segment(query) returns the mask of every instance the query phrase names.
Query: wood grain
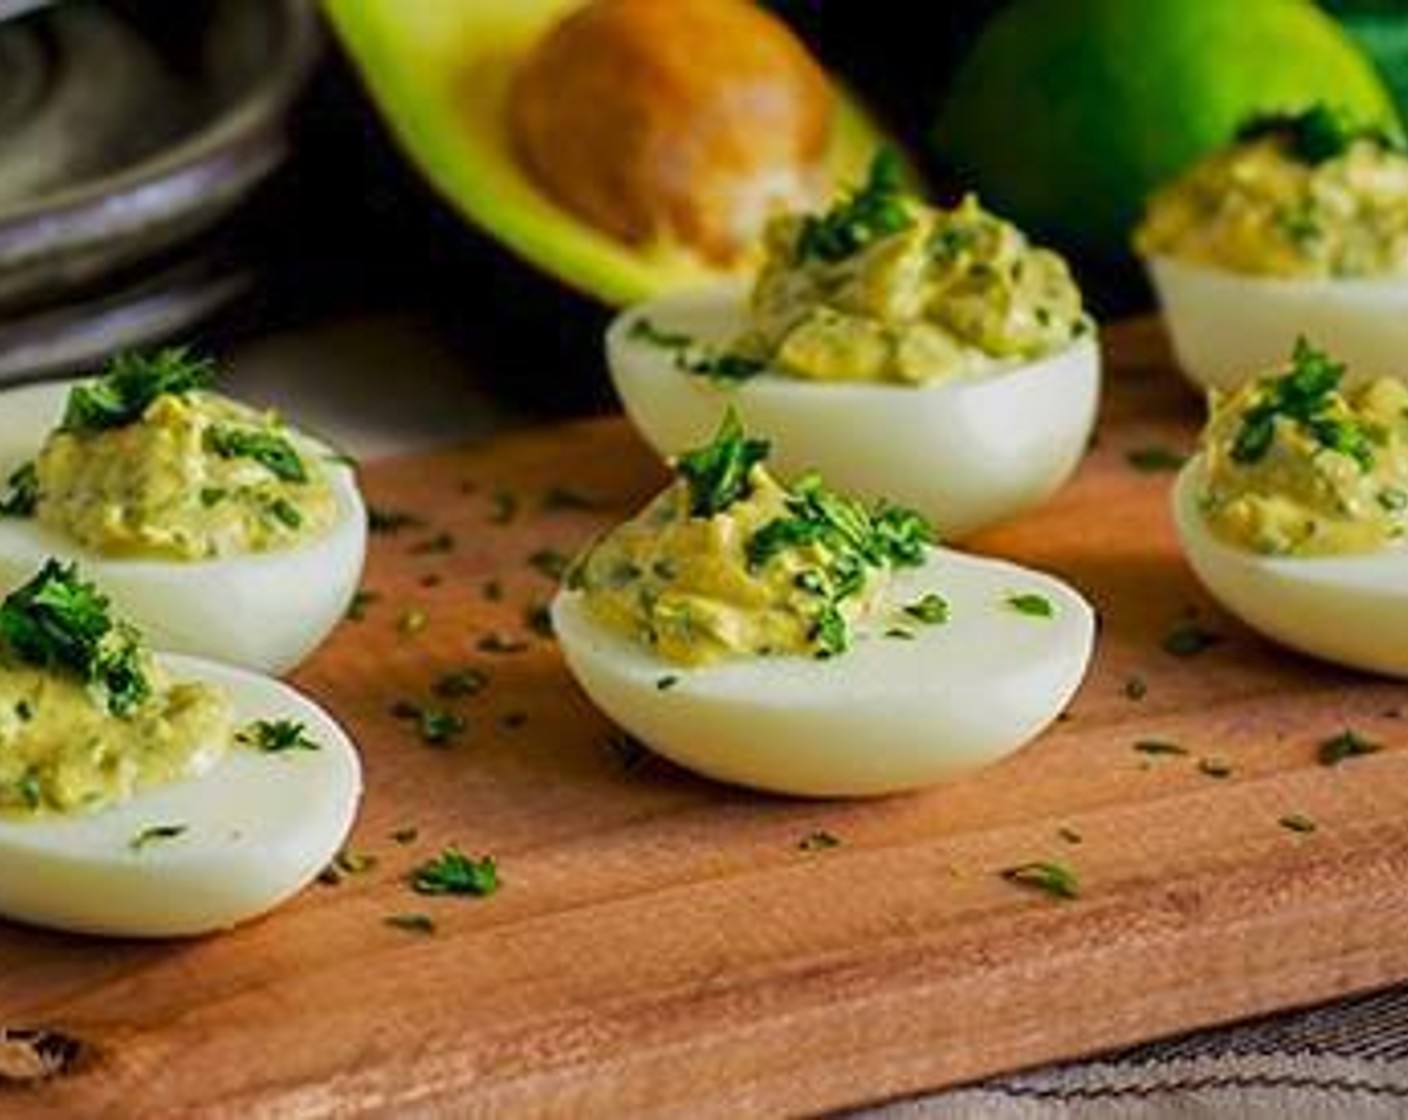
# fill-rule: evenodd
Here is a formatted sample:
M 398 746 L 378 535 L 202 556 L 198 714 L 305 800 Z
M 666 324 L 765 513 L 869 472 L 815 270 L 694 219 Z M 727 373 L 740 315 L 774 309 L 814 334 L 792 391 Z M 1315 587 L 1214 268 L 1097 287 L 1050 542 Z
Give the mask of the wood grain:
M 335 635 L 297 680 L 345 721 L 364 750 L 370 788 L 353 847 L 379 857 L 374 870 L 309 892 L 275 915 L 219 938 L 165 945 L 89 941 L 0 925 L 0 1025 L 57 1027 L 89 1045 L 74 1073 L 35 1088 L 0 1090 L 4 1116 L 591 1115 L 757 1115 L 814 1111 L 899 1095 L 1408 979 L 1408 729 L 1403 685 L 1343 672 L 1273 649 L 1224 618 L 1198 590 L 1175 548 L 1165 506 L 1169 475 L 1135 472 L 1124 457 L 1134 447 L 1192 445 L 1197 402 L 1176 383 L 1157 333 L 1141 324 L 1110 332 L 1110 390 L 1099 439 L 1075 484 L 1046 508 L 974 543 L 1069 577 L 1099 605 L 1103 627 L 1095 668 L 1065 721 L 1006 765 L 922 795 L 859 803 L 784 801 L 720 787 L 610 747 L 610 729 L 572 687 L 551 644 L 524 626 L 524 612 L 552 587 L 526 560 L 545 546 L 568 552 L 642 502 L 664 476 L 617 419 L 527 433 L 473 450 L 372 466 L 365 483 L 376 505 L 417 512 L 428 524 L 376 537 L 366 581 L 381 597 Z M 423 900 L 407 890 L 405 873 L 449 842 L 498 857 L 505 887 L 487 900 Z M 469 664 L 492 673 L 483 695 L 445 703 L 470 720 L 462 742 L 435 750 L 388 710 L 397 699 L 424 701 L 436 676 Z M 1077 869 L 1083 898 L 1061 903 L 1002 881 L 1001 868 L 1044 857 Z M 1350 724 L 1389 748 L 1330 770 L 1316 763 L 1316 744 Z M 1192 616 L 1223 640 L 1198 657 L 1176 658 L 1159 648 L 1166 631 Z M 543 510 L 542 496 L 560 484 L 599 500 L 593 510 Z M 385 926 L 387 914 L 431 912 L 439 930 L 421 937 Z M 1146 737 L 1180 742 L 1188 757 L 1147 757 L 1131 747 Z M 489 632 L 528 643 L 523 652 L 491 654 L 476 648 Z M 806 853 L 798 842 L 816 828 L 836 834 L 841 847 Z M 1319 829 L 1301 836 L 1277 824 L 1289 812 L 1310 815 Z M 397 621 L 412 606 L 427 611 L 426 628 L 407 636 Z M 421 551 L 441 531 L 454 534 L 453 552 Z M 1220 780 L 1198 767 L 1208 757 L 1232 767 Z M 398 845 L 389 834 L 414 825 L 418 839 Z

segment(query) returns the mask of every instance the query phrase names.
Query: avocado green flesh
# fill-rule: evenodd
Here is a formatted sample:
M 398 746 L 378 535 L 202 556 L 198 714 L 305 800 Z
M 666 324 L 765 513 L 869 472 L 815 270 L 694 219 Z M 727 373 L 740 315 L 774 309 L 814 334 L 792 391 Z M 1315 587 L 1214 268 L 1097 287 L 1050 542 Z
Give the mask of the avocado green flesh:
M 572 581 L 583 590 L 587 608 L 601 625 L 644 644 L 666 661 L 685 666 L 704 665 L 734 657 L 819 653 L 817 618 L 824 601 L 806 587 L 805 576 L 826 568 L 832 552 L 821 542 L 784 550 L 763 565 L 751 565 L 746 545 L 763 526 L 788 516 L 787 491 L 762 468 L 753 468 L 750 493 L 712 517 L 691 517 L 688 487 L 677 481 L 635 518 L 616 528 L 593 547 L 577 566 Z M 859 593 L 843 603 L 849 618 L 866 611 L 883 583 L 872 573 Z
M 719 278 L 719 272 L 684 257 L 654 258 L 610 237 L 552 201 L 519 165 L 507 134 L 505 103 L 513 68 L 540 36 L 581 0 L 464 0 L 460 2 L 408 3 L 403 0 L 325 0 L 326 12 L 401 146 L 436 188 L 464 217 L 567 285 L 620 307 L 674 289 Z M 838 102 L 829 166 L 836 182 L 860 180 L 873 151 L 888 141 L 855 103 L 842 96 Z
M 329 530 L 337 516 L 336 498 L 321 462 L 289 440 L 289 430 L 273 415 L 259 412 L 212 393 L 158 396 L 138 422 L 96 432 L 56 430 L 48 438 L 36 461 L 39 495 L 35 512 L 39 522 L 104 555 L 152 556 L 178 560 L 199 560 L 292 547 Z M 210 441 L 224 432 L 280 439 L 296 458 L 299 478 L 283 478 L 255 457 L 217 452 Z
M 99 810 L 131 798 L 136 792 L 204 772 L 222 756 L 231 741 L 233 726 L 229 700 L 218 690 L 200 683 L 161 684 L 157 670 L 148 670 L 155 688 L 152 696 L 127 718 L 116 718 L 78 679 L 0 660 L 0 816 L 19 819 Z
M 1255 382 L 1214 401 L 1213 414 L 1204 440 L 1205 472 L 1201 506 L 1211 528 L 1221 539 L 1238 548 L 1270 555 L 1322 556 L 1360 554 L 1379 550 L 1401 540 L 1408 531 L 1408 388 L 1394 378 L 1380 378 L 1337 398 L 1327 416 L 1359 426 L 1371 436 L 1372 461 L 1367 464 L 1328 448 L 1305 426 L 1278 416 L 1270 448 L 1252 463 L 1239 461 L 1233 450 L 1247 415 L 1262 401 L 1262 390 Z

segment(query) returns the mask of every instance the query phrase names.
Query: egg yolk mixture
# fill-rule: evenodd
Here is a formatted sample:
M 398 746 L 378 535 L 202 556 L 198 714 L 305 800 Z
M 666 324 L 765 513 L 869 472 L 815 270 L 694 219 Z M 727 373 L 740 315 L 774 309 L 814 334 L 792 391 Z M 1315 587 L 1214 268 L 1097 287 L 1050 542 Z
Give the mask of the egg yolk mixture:
M 891 153 L 882 153 L 873 163 L 867 183 L 820 216 L 784 215 L 772 220 L 765 234 L 765 261 L 752 292 L 750 326 L 735 351 L 794 377 L 825 381 L 932 382 L 982 371 L 1000 361 L 1036 359 L 1061 349 L 1089 328 L 1079 291 L 1062 257 L 1031 245 L 1019 229 L 985 211 L 971 195 L 953 210 L 928 207 L 903 192 L 901 169 Z
M 830 657 L 847 649 L 853 624 L 873 606 L 891 568 L 921 564 L 931 531 L 917 514 L 894 506 L 872 510 L 828 490 L 813 476 L 784 487 L 765 469 L 766 442 L 745 438 L 731 413 L 714 442 L 677 460 L 678 479 L 635 518 L 602 537 L 574 566 L 568 585 L 583 591 L 588 608 L 602 624 L 643 643 L 668 662 L 700 666 L 730 657 L 793 654 Z
M 108 618 L 106 601 L 70 569 L 51 562 L 35 579 L 5 599 L 0 612 L 0 814 L 21 818 L 97 810 L 124 801 L 140 790 L 206 771 L 225 753 L 233 735 L 233 714 L 223 692 L 200 683 L 171 683 L 128 629 Z
M 337 502 L 320 455 L 306 453 L 276 414 L 259 412 L 204 390 L 208 367 L 176 351 L 163 351 L 152 357 L 125 356 L 102 378 L 74 389 L 62 425 L 50 434 L 35 462 L 13 476 L 6 512 L 33 514 L 42 523 L 105 555 L 131 555 L 198 560 L 286 548 L 327 532 L 337 518 Z
M 1153 197 L 1135 241 L 1142 256 L 1167 256 L 1247 274 L 1301 278 L 1385 276 L 1408 274 L 1408 155 L 1392 136 L 1351 127 L 1326 109 L 1317 108 L 1295 117 L 1270 118 L 1247 126 L 1238 142 L 1206 159 Z
M 1211 418 L 1203 438 L 1206 473 L 1201 505 L 1211 528 L 1229 544 L 1264 554 L 1308 556 L 1362 553 L 1378 550 L 1400 539 L 1408 528 L 1408 386 L 1385 377 L 1344 392 L 1339 387 L 1345 368 L 1301 342 L 1286 373 L 1260 379 L 1226 395 L 1213 394 Z

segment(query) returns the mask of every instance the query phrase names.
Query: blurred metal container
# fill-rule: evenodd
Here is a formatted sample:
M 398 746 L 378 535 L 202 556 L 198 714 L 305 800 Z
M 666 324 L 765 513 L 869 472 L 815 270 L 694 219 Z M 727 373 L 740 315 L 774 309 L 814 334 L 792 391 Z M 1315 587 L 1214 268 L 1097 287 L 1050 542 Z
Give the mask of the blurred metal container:
M 213 232 L 287 156 L 286 120 L 323 44 L 309 0 L 156 0 L 127 4 L 65 1 L 0 21 L 0 382 L 72 369 L 117 349 L 181 331 L 235 297 L 252 282 L 248 262 L 215 247 Z M 32 0 L 0 0 L 0 17 L 20 5 L 34 7 Z

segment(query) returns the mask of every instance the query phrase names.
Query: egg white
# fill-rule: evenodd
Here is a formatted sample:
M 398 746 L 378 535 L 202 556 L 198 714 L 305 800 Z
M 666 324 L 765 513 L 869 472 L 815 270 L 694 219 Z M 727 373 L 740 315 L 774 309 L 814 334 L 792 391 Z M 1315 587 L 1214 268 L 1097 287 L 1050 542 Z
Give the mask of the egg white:
M 1228 390 L 1283 364 L 1301 336 L 1347 364 L 1349 384 L 1379 376 L 1395 376 L 1408 380 L 1408 277 L 1386 278 L 1299 279 L 1251 276 L 1163 257 L 1146 261 L 1160 303 L 1179 366 L 1194 386 Z
M 366 511 L 351 468 L 331 461 L 324 463 L 337 501 L 337 519 L 328 533 L 289 549 L 198 561 L 103 556 L 31 518 L 0 518 L 0 594 L 22 584 L 50 557 L 79 562 L 86 576 L 108 593 L 118 614 L 137 625 L 153 648 L 205 657 L 281 675 L 303 660 L 341 620 L 360 580 L 366 549 Z M 59 383 L 10 390 L 0 395 L 0 483 L 19 465 L 35 457 L 46 434 L 59 423 L 71 385 Z M 309 456 L 331 454 L 326 448 L 296 434 L 294 443 Z
M 1198 504 L 1205 487 L 1203 458 L 1198 455 L 1183 468 L 1173 492 L 1173 511 L 1182 549 L 1200 581 L 1225 608 L 1268 638 L 1308 654 L 1343 665 L 1408 678 L 1408 544 L 1398 544 L 1374 553 L 1340 556 L 1308 557 L 1266 556 L 1226 544 L 1212 532 Z
M 228 928 L 268 911 L 307 886 L 338 851 L 352 826 L 361 792 L 361 769 L 356 749 L 329 714 L 291 688 L 267 677 L 193 658 L 166 655 L 160 659 L 174 680 L 194 680 L 221 687 L 231 696 L 238 727 L 257 719 L 299 720 L 319 749 L 269 753 L 237 745 L 201 775 L 141 792 L 129 800 L 100 812 L 23 820 L 0 816 L 0 916 L 36 925 L 83 933 L 135 937 L 165 937 L 201 934 Z M 186 826 L 178 837 L 153 840 L 134 850 L 133 840 L 151 826 Z
M 733 404 L 747 429 L 770 438 L 774 463 L 784 477 L 815 469 L 837 488 L 871 500 L 886 497 L 922 511 L 945 538 L 961 537 L 1040 503 L 1068 480 L 1082 457 L 1096 417 L 1100 378 L 1099 348 L 1093 337 L 1082 338 L 1055 355 L 1022 365 L 997 365 L 989 372 L 944 383 L 919 386 L 866 383 L 814 383 L 767 371 L 739 385 L 722 387 L 678 369 L 673 352 L 631 336 L 632 325 L 644 318 L 663 330 L 682 332 L 708 346 L 727 347 L 746 329 L 746 285 L 729 284 L 670 295 L 636 307 L 617 318 L 606 336 L 607 356 L 614 385 L 632 422 L 657 452 L 667 457 L 708 442 L 726 408 Z
M 561 590 L 552 604 L 554 628 L 568 666 L 596 707 L 652 749 L 686 768 L 720 780 L 780 793 L 808 796 L 878 795 L 922 787 L 1002 758 L 1028 742 L 1063 710 L 1086 673 L 1094 635 L 1094 613 L 1080 595 L 1055 578 L 1008 563 L 933 548 L 923 566 L 895 573 L 881 608 L 859 628 L 853 648 L 838 657 L 781 656 L 737 659 L 702 668 L 681 670 L 632 639 L 604 627 L 587 611 L 581 591 Z M 898 608 L 930 592 L 940 593 L 951 606 L 947 623 L 928 625 L 901 616 Z M 1051 618 L 1025 616 L 1007 602 L 1009 595 L 1028 593 L 1044 595 L 1055 609 Z M 886 637 L 884 630 L 900 624 L 913 633 L 912 641 Z M 668 689 L 659 686 L 665 676 L 678 678 Z

